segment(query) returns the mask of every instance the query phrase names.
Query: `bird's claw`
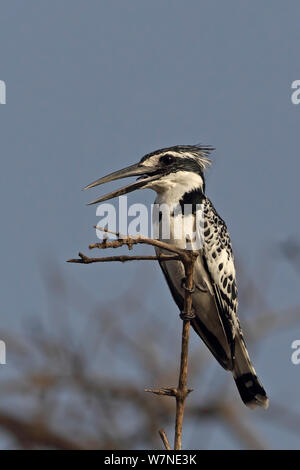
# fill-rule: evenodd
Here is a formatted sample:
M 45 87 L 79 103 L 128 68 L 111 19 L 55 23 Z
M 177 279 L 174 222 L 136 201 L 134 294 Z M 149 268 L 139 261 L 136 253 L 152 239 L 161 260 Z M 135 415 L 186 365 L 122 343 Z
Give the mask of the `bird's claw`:
M 181 311 L 179 315 L 182 320 L 185 321 L 189 321 L 193 320 L 196 316 L 193 308 L 190 312 Z
M 187 288 L 185 282 L 186 282 L 186 278 L 184 278 L 186 277 L 182 278 L 181 283 L 181 287 L 189 293 L 191 294 L 195 292 L 195 285 L 194 283 L 192 289 Z

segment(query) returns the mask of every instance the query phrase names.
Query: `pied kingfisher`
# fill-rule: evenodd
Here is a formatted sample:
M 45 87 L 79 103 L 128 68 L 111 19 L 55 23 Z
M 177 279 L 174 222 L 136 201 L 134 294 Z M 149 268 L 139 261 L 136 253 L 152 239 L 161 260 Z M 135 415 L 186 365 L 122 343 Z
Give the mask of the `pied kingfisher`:
M 181 248 L 186 248 L 188 227 L 182 231 L 182 237 L 174 237 L 174 228 L 183 216 L 189 218 L 191 224 L 196 229 L 196 212 L 202 210 L 202 223 L 203 243 L 195 265 L 194 278 L 194 289 L 192 294 L 193 318 L 191 323 L 195 331 L 201 338 L 223 368 L 232 372 L 234 379 L 243 402 L 252 409 L 257 406 L 268 407 L 268 397 L 257 376 L 248 354 L 237 314 L 238 305 L 235 268 L 230 238 L 225 223 L 218 214 L 210 200 L 206 197 L 204 171 L 210 163 L 208 156 L 213 148 L 208 146 L 179 145 L 158 150 L 144 156 L 138 163 L 99 179 L 84 188 L 85 189 L 125 177 L 138 176 L 136 181 L 122 188 L 94 200 L 89 204 L 95 204 L 139 189 L 150 188 L 157 193 L 156 204 L 165 204 L 170 208 L 169 217 L 170 237 L 166 239 L 160 234 L 160 239 L 176 245 Z M 182 313 L 184 300 L 184 269 L 181 261 L 159 262 L 176 304 Z M 185 203 L 191 205 L 192 209 L 187 215 L 177 210 L 179 207 L 184 208 Z M 156 248 L 157 254 L 162 251 Z

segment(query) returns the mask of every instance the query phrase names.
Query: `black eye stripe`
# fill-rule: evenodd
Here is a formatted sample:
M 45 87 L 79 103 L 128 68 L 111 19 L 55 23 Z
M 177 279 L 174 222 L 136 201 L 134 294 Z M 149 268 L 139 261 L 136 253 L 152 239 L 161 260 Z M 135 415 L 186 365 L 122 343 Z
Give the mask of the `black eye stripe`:
M 162 156 L 161 156 L 159 160 L 162 163 L 166 165 L 168 165 L 174 162 L 175 161 L 175 157 L 170 154 L 166 154 Z

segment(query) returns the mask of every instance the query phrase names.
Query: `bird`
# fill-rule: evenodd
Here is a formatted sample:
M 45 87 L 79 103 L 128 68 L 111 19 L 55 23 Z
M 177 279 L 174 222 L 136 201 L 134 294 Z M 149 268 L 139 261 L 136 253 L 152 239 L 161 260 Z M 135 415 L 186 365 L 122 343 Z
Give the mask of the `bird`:
M 96 180 L 82 189 L 87 189 L 113 181 L 129 177 L 138 177 L 134 182 L 98 198 L 88 204 L 96 204 L 129 193 L 138 189 L 153 189 L 156 193 L 155 205 L 159 207 L 165 206 L 169 208 L 167 219 L 170 233 L 163 233 L 162 221 L 166 218 L 160 210 L 157 221 L 160 240 L 184 249 L 195 249 L 195 239 L 190 234 L 201 233 L 196 247 L 199 251 L 194 268 L 193 280 L 191 325 L 221 366 L 226 370 L 231 372 L 241 398 L 245 405 L 252 409 L 259 407 L 268 408 L 269 400 L 265 390 L 258 378 L 248 353 L 238 315 L 238 295 L 233 250 L 227 226 L 206 194 L 205 172 L 211 163 L 210 155 L 214 148 L 209 145 L 180 145 L 159 149 L 143 156 L 139 162 Z M 159 263 L 172 296 L 180 311 L 184 312 L 185 278 L 184 266 L 180 260 L 162 261 L 160 258 Z M 179 235 L 175 236 L 176 227 L 181 224 Z M 155 248 L 157 255 L 165 252 L 160 248 Z M 185 213 L 186 205 L 190 209 Z M 202 240 L 199 248 L 199 240 Z

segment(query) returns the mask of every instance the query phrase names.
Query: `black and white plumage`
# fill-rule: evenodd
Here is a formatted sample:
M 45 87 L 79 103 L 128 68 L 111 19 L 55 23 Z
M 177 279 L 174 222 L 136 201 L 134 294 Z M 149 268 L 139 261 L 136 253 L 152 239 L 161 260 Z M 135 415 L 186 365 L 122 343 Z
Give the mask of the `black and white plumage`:
M 158 150 L 144 156 L 139 163 L 109 175 L 94 182 L 86 188 L 128 176 L 140 176 L 137 181 L 92 202 L 97 203 L 137 189 L 148 188 L 155 190 L 157 194 L 155 203 L 161 207 L 168 207 L 167 220 L 168 227 L 167 236 L 164 235 L 163 223 L 166 219 L 161 212 L 159 220 L 153 222 L 159 225 L 159 239 L 185 249 L 200 249 L 200 254 L 195 264 L 194 279 L 195 288 L 192 296 L 192 304 L 195 317 L 191 322 L 194 329 L 224 369 L 231 371 L 244 404 L 252 408 L 257 406 L 268 407 L 268 399 L 266 393 L 258 379 L 254 368 L 250 360 L 244 340 L 237 313 L 238 305 L 235 266 L 229 234 L 225 223 L 218 214 L 210 200 L 206 197 L 204 171 L 210 163 L 208 156 L 212 148 L 203 146 L 176 146 Z M 184 295 L 184 269 L 181 261 L 159 262 L 173 297 L 180 310 L 183 311 Z M 187 247 L 187 236 L 191 239 Z M 199 238 L 203 242 L 199 248 Z M 164 250 L 156 249 L 158 254 Z M 178 227 L 180 227 L 180 236 L 178 236 Z M 198 238 L 190 235 L 199 234 Z M 191 209 L 186 212 L 185 207 Z

